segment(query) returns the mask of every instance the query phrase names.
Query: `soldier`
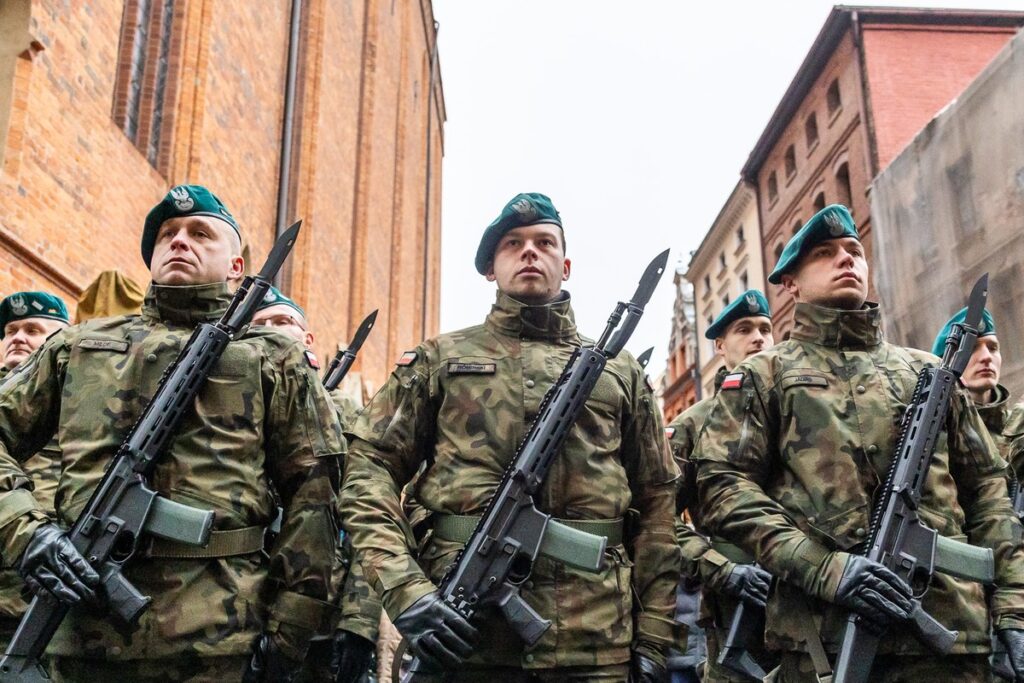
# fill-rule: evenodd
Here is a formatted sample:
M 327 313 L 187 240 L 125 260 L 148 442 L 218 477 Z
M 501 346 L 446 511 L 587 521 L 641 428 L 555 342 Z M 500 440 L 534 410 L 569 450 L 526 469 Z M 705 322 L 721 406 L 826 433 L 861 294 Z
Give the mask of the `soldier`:
M 124 571 L 127 579 L 153 600 L 136 625 L 125 626 L 96 608 L 99 576 L 64 535 L 91 495 L 106 466 L 197 323 L 220 318 L 243 271 L 238 224 L 221 202 L 202 186 L 176 186 L 147 214 L 140 251 L 152 277 L 141 314 L 93 320 L 57 332 L 0 384 L 0 537 L 6 560 L 17 566 L 29 585 L 77 608 L 70 611 L 48 648 L 58 677 L 67 680 L 239 680 L 286 680 L 330 612 L 327 600 L 337 534 L 335 496 L 344 441 L 330 400 L 297 343 L 263 328 L 252 328 L 227 346 L 150 481 L 158 492 L 174 501 L 215 512 L 210 542 L 202 549 L 148 536 Z M 19 464 L 55 435 L 63 456 L 54 520 L 31 494 L 29 480 Z M 275 513 L 272 489 L 284 505 L 283 527 L 274 544 L 264 551 L 264 533 Z
M 717 543 L 715 548 L 702 535 L 680 521 L 677 525 L 677 535 L 682 551 L 684 576 L 702 584 L 700 620 L 706 629 L 707 647 L 707 663 L 702 681 L 742 681 L 746 679 L 717 664 L 721 643 L 725 638 L 731 617 L 740 599 L 759 609 L 764 609 L 771 578 L 767 572 L 752 564 L 752 558 L 736 551 L 735 545 Z M 774 340 L 770 309 L 764 294 L 758 290 L 748 290 L 726 307 L 705 333 L 705 337 L 714 341 L 716 354 L 722 357 L 725 366 L 715 375 L 716 393 L 723 378 L 746 358 L 774 346 Z M 697 505 L 693 467 L 689 460 L 694 445 L 713 404 L 713 398 L 709 397 L 690 407 L 667 428 L 671 450 L 683 474 L 676 511 L 690 510 L 700 530 L 699 505 Z M 766 659 L 763 653 L 750 653 L 760 660 Z M 727 552 L 731 558 L 724 556 L 720 550 Z
M 377 641 L 381 614 L 380 600 L 367 583 L 361 565 L 353 556 L 351 544 L 346 536 L 337 548 L 339 555 L 333 582 L 342 613 L 331 639 L 314 639 L 306 660 L 306 668 L 314 680 L 329 680 L 341 683 L 357 681 L 370 667 Z M 275 288 L 271 288 L 260 307 L 254 315 L 252 324 L 270 327 L 291 337 L 303 345 L 307 356 L 315 366 L 320 367 L 313 351 L 315 336 L 309 329 L 304 310 L 295 302 Z M 352 425 L 361 408 L 354 400 L 344 395 L 340 387 L 330 393 L 343 429 Z
M 68 312 L 63 300 L 53 294 L 32 291 L 12 294 L 0 302 L 0 378 L 24 361 L 53 333 L 69 324 Z M 23 469 L 32 480 L 34 495 L 48 515 L 53 513 L 55 496 L 60 468 L 60 451 L 52 441 L 23 463 Z M 24 583 L 15 569 L 7 569 L 0 572 L 0 644 L 5 647 L 14 633 L 27 606 L 21 594 Z
M 961 380 L 971 397 L 1002 457 L 1009 460 L 1010 444 L 1015 438 L 1024 434 L 1024 404 L 1011 408 L 1009 390 L 999 383 L 1002 360 L 1000 344 L 996 334 L 996 327 L 991 313 L 986 309 L 983 313 L 983 320 L 975 347 Z M 962 323 L 966 318 L 966 307 L 951 318 L 940 331 L 933 344 L 932 354 L 941 355 L 954 323 Z M 1021 473 L 1019 469 L 1024 463 L 1011 463 L 1018 478 Z
M 782 652 L 776 681 L 813 681 L 831 670 L 823 649 L 836 652 L 847 616 L 853 611 L 886 632 L 872 670 L 872 681 L 988 681 L 989 619 L 983 586 L 936 573 L 923 600 L 923 608 L 959 635 L 951 654 L 942 658 L 926 650 L 903 625 L 911 609 L 912 589 L 893 573 L 858 553 L 867 537 L 873 494 L 879 490 L 893 458 L 901 412 L 912 396 L 919 372 L 936 357 L 883 342 L 878 305 L 867 302 L 868 266 L 854 221 L 846 208 L 835 204 L 817 213 L 788 243 L 768 281 L 782 286 L 797 300 L 791 339 L 744 361 L 725 379 L 694 452 L 702 520 L 715 533 L 749 551 L 778 581 L 767 606 L 766 647 Z M 935 451 L 919 512 L 925 522 L 943 536 L 965 538 L 994 550 L 997 582 L 992 595 L 993 619 L 1021 677 L 1024 667 L 1024 549 L 1020 547 L 1021 529 L 1007 498 L 1005 469 L 966 391 L 954 392 L 944 445 Z
M 497 301 L 483 324 L 430 339 L 402 356 L 392 375 L 354 424 L 342 495 L 346 525 L 361 553 L 370 584 L 379 591 L 385 608 L 422 662 L 450 671 L 448 681 L 625 681 L 632 666 L 636 681 L 655 681 L 664 678 L 666 649 L 673 641 L 672 610 L 680 560 L 672 525 L 677 470 L 666 447 L 659 415 L 641 366 L 625 352 L 609 362 L 543 487 L 537 507 L 609 539 L 606 563 L 595 575 L 540 557 L 521 595 L 552 626 L 528 652 L 502 617 L 492 610 L 482 610 L 472 626 L 439 599 L 436 584 L 463 546 L 537 412 L 541 400 L 583 338 L 577 333 L 568 292 L 561 290 L 571 271 L 560 217 L 547 196 L 531 193 L 516 195 L 484 232 L 475 259 L 476 270 L 498 286 Z M 416 478 L 414 496 L 429 516 L 416 553 L 412 530 L 403 512 L 398 493 L 425 461 L 427 469 Z

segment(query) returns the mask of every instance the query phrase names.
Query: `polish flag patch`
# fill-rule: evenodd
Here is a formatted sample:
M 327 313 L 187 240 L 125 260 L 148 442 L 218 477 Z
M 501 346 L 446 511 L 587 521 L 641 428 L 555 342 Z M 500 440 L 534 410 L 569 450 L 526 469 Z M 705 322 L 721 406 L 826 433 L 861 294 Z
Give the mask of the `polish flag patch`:
M 742 387 L 744 379 L 744 373 L 733 373 L 726 376 L 723 380 L 721 385 L 721 389 L 724 390 L 737 389 Z
M 416 351 L 407 351 L 398 359 L 397 364 L 399 366 L 408 366 L 414 363 L 417 359 L 418 355 Z
M 305 354 L 307 362 L 311 368 L 319 370 L 321 366 L 315 354 L 310 350 L 305 350 Z
M 670 439 L 674 436 L 675 432 L 676 431 L 674 427 L 667 427 L 664 429 L 666 437 Z

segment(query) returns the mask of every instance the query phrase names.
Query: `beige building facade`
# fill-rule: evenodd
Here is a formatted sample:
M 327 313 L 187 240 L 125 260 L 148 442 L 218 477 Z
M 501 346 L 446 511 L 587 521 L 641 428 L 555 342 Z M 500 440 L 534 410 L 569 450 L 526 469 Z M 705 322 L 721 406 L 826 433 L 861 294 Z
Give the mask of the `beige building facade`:
M 696 361 L 700 388 L 698 399 L 710 396 L 714 393 L 714 375 L 723 362 L 715 352 L 713 341 L 704 337 L 706 330 L 727 305 L 747 289 L 765 289 L 761 234 L 756 196 L 753 186 L 742 180 L 736 185 L 701 244 L 693 254 L 685 275 L 686 280 L 693 284 L 696 328 Z

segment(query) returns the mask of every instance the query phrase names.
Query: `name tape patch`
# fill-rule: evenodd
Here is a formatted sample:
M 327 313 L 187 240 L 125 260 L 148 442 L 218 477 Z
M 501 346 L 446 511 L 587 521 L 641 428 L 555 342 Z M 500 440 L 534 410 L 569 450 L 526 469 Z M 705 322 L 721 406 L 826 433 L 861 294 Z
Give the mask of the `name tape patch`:
M 721 390 L 741 389 L 745 377 L 743 373 L 732 373 L 725 377 L 721 385 Z
M 447 368 L 448 374 L 452 375 L 463 374 L 495 374 L 496 370 L 496 363 L 471 363 L 449 362 Z
M 90 339 L 86 338 L 79 341 L 78 345 L 80 349 L 89 350 L 113 351 L 121 353 L 127 352 L 130 344 L 126 341 L 109 340 L 99 339 Z

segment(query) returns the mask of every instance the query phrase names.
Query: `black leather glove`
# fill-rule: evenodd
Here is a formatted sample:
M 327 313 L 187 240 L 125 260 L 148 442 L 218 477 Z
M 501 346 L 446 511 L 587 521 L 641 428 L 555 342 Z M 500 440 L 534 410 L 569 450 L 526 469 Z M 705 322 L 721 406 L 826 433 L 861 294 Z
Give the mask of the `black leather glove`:
M 835 603 L 864 617 L 878 629 L 883 629 L 892 623 L 908 620 L 913 609 L 911 588 L 900 578 L 880 564 L 862 556 L 850 555 L 841 578 L 835 599 Z
M 261 634 L 254 642 L 251 657 L 242 678 L 242 683 L 290 683 L 301 667 L 301 663 L 291 659 L 282 652 L 270 634 Z
M 93 603 L 97 602 L 96 592 L 100 584 L 100 576 L 77 550 L 60 527 L 54 524 L 44 524 L 36 529 L 28 543 L 20 561 L 19 572 L 30 589 L 36 593 L 44 589 L 62 603 L 74 605 L 83 600 Z
M 998 637 L 1006 649 L 1009 661 L 1015 675 L 1014 680 L 1017 683 L 1024 682 L 1024 629 L 1002 629 L 997 631 Z
M 630 683 L 667 683 L 669 679 L 666 665 L 654 658 L 655 647 L 642 642 L 634 648 L 631 656 L 630 677 Z
M 456 611 L 444 603 L 436 591 L 421 597 L 394 620 L 394 626 L 409 642 L 410 651 L 428 668 L 434 670 L 444 670 L 456 668 L 471 655 L 479 635 L 478 631 Z
M 358 683 L 370 668 L 375 655 L 375 644 L 369 640 L 353 633 L 341 630 L 335 632 L 332 644 L 331 663 L 331 670 L 335 672 L 335 683 Z
M 763 609 L 766 604 L 771 578 L 771 574 L 756 565 L 748 564 L 735 566 L 727 578 L 721 589 L 722 593 L 741 600 L 746 603 Z

